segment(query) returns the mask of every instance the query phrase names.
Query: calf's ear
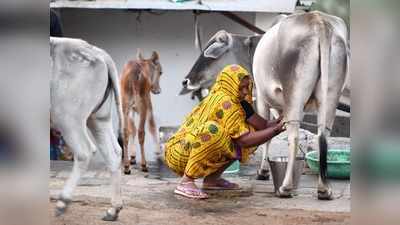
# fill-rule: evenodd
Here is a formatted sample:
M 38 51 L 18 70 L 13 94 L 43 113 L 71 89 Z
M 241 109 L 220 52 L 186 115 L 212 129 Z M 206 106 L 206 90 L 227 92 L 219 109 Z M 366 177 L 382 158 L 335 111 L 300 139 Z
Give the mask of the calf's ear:
M 137 49 L 137 59 L 140 60 L 144 60 L 143 56 L 140 49 Z
M 155 51 L 153 51 L 151 58 L 151 61 L 152 59 L 153 63 L 157 63 L 159 60 L 159 56 L 157 52 Z
M 223 54 L 230 48 L 232 47 L 232 35 L 225 31 L 220 31 L 214 36 L 215 40 L 215 42 L 210 45 L 205 49 L 203 54 L 204 56 L 205 57 L 214 58 L 214 59 L 218 58 Z

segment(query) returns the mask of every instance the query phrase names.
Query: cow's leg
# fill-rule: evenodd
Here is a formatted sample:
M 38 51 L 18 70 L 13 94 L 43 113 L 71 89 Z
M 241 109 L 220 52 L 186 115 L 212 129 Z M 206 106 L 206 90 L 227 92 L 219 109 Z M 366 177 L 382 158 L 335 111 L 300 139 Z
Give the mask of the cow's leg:
M 71 201 L 73 192 L 77 185 L 82 173 L 86 171 L 92 155 L 96 151 L 96 147 L 94 143 L 90 140 L 85 122 L 74 119 L 70 119 L 66 120 L 67 116 L 65 116 L 63 121 L 59 123 L 58 127 L 63 135 L 64 140 L 73 152 L 74 154 L 74 162 L 72 172 L 67 180 L 56 204 L 56 216 L 63 214 L 66 210 L 68 205 Z
M 262 154 L 261 165 L 259 170 L 257 170 L 257 175 L 256 179 L 259 180 L 269 180 L 270 175 L 268 159 L 268 152 L 270 141 L 269 141 L 264 144 L 259 146 L 262 150 Z M 258 90 L 257 92 L 257 96 L 256 105 L 258 114 L 264 118 L 264 119 L 269 120 L 270 118 L 270 110 L 268 106 L 265 101 L 263 101 L 264 98 L 262 94 L 258 93 Z
M 299 143 L 299 132 L 300 124 L 298 121 L 300 120 L 300 116 L 296 118 L 298 119 L 291 119 L 292 122 L 289 122 L 286 124 L 288 137 L 289 147 L 288 158 L 288 162 L 286 170 L 285 177 L 281 186 L 277 194 L 280 197 L 291 197 L 291 191 L 293 188 L 293 171 Z
M 303 48 L 295 50 L 286 58 L 282 62 L 283 66 L 293 67 L 290 73 L 286 77 L 287 79 L 283 81 L 284 90 L 283 95 L 285 104 L 284 111 L 284 118 L 286 122 L 289 146 L 288 158 L 288 162 L 284 180 L 277 194 L 281 197 L 290 197 L 293 186 L 293 173 L 297 152 L 299 145 L 299 134 L 300 122 L 303 118 L 303 111 L 305 104 L 309 101 L 313 91 L 315 88 L 319 75 L 319 54 L 318 47 L 319 43 L 317 38 L 312 38 L 304 43 Z M 294 65 L 293 62 L 297 62 Z
M 112 127 L 111 119 L 105 118 L 94 118 L 90 123 L 90 127 L 93 135 L 98 145 L 100 151 L 105 160 L 107 166 L 111 173 L 110 181 L 111 187 L 111 203 L 112 207 L 107 210 L 103 220 L 110 221 L 115 221 L 118 217 L 119 212 L 122 208 L 121 187 L 121 159 L 120 161 L 122 151 L 113 132 Z
M 319 172 L 318 181 L 317 191 L 318 195 L 318 199 L 323 200 L 331 200 L 333 196 L 332 190 L 326 176 L 326 174 L 323 176 L 321 172 L 322 171 Z M 325 151 L 327 155 L 327 142 L 326 138 L 330 135 L 330 130 L 332 126 L 328 127 L 329 126 L 325 127 L 319 126 L 318 129 L 318 143 L 319 155 L 321 155 L 321 151 Z M 321 124 L 320 116 L 319 116 L 321 112 L 319 112 L 318 119 L 318 124 Z M 334 110 L 336 111 L 336 106 L 335 104 Z M 320 156 L 320 158 L 320 164 L 322 161 Z M 322 150 L 322 148 L 326 149 Z
M 123 92 L 122 95 L 122 105 L 124 120 L 123 139 L 123 155 L 124 173 L 128 175 L 128 174 L 132 174 L 131 173 L 129 158 L 129 153 L 128 149 L 129 145 L 129 138 L 130 134 L 129 125 L 129 115 L 131 110 L 129 102 L 129 98 L 128 94 Z
M 146 164 L 145 153 L 144 145 L 145 139 L 145 125 L 147 114 L 147 107 L 141 107 L 140 112 L 139 124 L 138 133 L 138 138 L 140 146 L 141 154 L 141 170 L 144 172 L 148 172 L 148 169 Z
M 159 140 L 157 133 L 157 131 L 156 126 L 154 118 L 153 109 L 150 101 L 149 103 L 149 130 L 151 134 L 156 145 L 156 148 L 155 153 L 157 158 L 159 158 L 161 154 L 161 150 Z
M 131 150 L 127 152 L 130 152 L 130 163 L 131 165 L 135 165 L 136 163 L 136 151 L 134 143 L 137 133 L 137 131 L 134 120 L 135 112 L 136 111 L 133 111 L 128 123 L 130 133 L 132 138 Z M 128 145 L 129 147 L 129 144 Z
M 317 100 L 320 102 L 318 110 L 318 126 L 319 146 L 320 156 L 323 155 L 320 151 L 327 151 L 327 145 L 326 140 L 330 135 L 336 114 L 336 107 L 340 97 L 343 85 L 345 81 L 348 68 L 346 49 L 345 45 L 342 41 L 338 41 L 334 36 L 332 42 L 335 44 L 332 46 L 331 51 L 328 85 L 328 93 L 326 93 L 326 102 L 323 101 L 323 94 L 321 88 L 318 88 L 316 94 Z M 318 199 L 325 200 L 329 200 L 333 199 L 333 193 L 326 176 L 326 174 L 322 175 L 320 172 L 318 182 Z M 325 121 L 322 120 L 325 116 Z
M 318 131 L 318 145 L 319 155 L 322 155 L 321 151 L 326 151 L 327 155 L 328 148 L 327 143 L 327 139 L 330 135 L 331 130 L 333 126 L 334 121 L 336 112 L 336 104 L 340 95 L 336 96 L 328 96 L 328 102 L 324 104 L 326 104 L 326 112 L 324 112 L 324 107 L 319 106 L 318 113 L 318 126 L 319 124 Z M 326 172 L 323 176 L 320 169 L 317 189 L 318 195 L 318 199 L 323 200 L 331 200 L 333 197 L 333 193 L 328 180 L 327 181 Z M 326 123 L 323 120 L 321 114 L 326 113 Z M 320 157 L 320 163 L 323 161 Z M 326 124 L 325 128 L 322 124 Z M 337 99 L 333 98 L 337 97 Z

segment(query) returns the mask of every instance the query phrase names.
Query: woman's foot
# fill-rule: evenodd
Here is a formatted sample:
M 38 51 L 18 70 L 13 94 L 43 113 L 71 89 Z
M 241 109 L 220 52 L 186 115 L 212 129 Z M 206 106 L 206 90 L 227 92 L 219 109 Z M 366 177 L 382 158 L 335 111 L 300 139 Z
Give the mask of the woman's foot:
M 186 182 L 181 182 L 176 188 L 174 191 L 175 194 L 178 194 L 188 198 L 195 199 L 205 199 L 209 196 L 195 185 L 194 181 L 184 181 Z
M 236 190 L 240 189 L 239 185 L 235 183 L 229 182 L 229 181 L 222 178 L 219 178 L 215 180 L 204 179 L 203 184 L 203 189 L 206 190 Z

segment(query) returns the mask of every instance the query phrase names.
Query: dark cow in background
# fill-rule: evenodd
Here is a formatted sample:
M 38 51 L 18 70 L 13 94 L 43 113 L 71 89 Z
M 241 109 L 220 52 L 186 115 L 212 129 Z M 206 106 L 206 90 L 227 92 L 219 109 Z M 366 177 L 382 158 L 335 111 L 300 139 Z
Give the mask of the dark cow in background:
M 230 33 L 224 30 L 222 30 L 217 32 L 214 36 L 210 38 L 204 49 L 203 53 L 199 56 L 195 63 L 192 67 L 190 71 L 182 82 L 183 87 L 180 93 L 182 95 L 192 93 L 192 98 L 193 100 L 196 96 L 200 102 L 207 94 L 209 90 L 215 82 L 217 74 L 228 64 L 238 64 L 242 66 L 248 71 L 252 71 L 253 58 L 256 47 L 262 36 L 258 35 L 251 35 L 249 36 Z M 275 17 L 272 22 L 271 26 L 277 23 L 286 16 L 282 14 Z
M 208 94 L 208 90 L 214 83 L 216 79 L 216 75 L 228 64 L 239 64 L 249 71 L 252 71 L 252 65 L 254 52 L 259 40 L 261 39 L 261 36 L 247 36 L 228 33 L 227 31 L 221 30 L 214 35 L 208 42 L 203 52 L 196 61 L 189 73 L 182 82 L 183 87 L 180 93 L 180 95 L 192 93 L 192 97 L 196 96 L 200 100 Z
M 120 186 L 121 174 L 121 149 L 113 132 L 111 114 L 113 107 L 117 108 L 119 118 L 119 128 L 122 128 L 123 122 L 119 83 L 117 71 L 114 62 L 105 51 L 78 39 L 56 38 L 50 37 L 50 44 L 51 73 L 50 90 L 51 104 L 50 113 L 51 127 L 59 130 L 62 134 L 66 143 L 74 154 L 74 162 L 72 172 L 65 184 L 56 205 L 57 216 L 63 214 L 71 201 L 73 192 L 82 174 L 86 171 L 91 158 L 98 149 L 103 157 L 108 168 L 111 172 L 111 201 L 112 207 L 108 209 L 103 220 L 116 220 L 119 212 L 122 208 L 121 190 Z
M 146 163 L 144 146 L 145 136 L 145 125 L 147 118 L 149 121 L 149 130 L 156 145 L 156 156 L 160 157 L 160 146 L 153 114 L 153 107 L 151 99 L 151 93 L 156 94 L 161 94 L 161 89 L 159 83 L 160 77 L 162 73 L 162 69 L 159 58 L 159 54 L 154 51 L 149 59 L 144 59 L 139 49 L 137 55 L 137 60 L 130 60 L 124 67 L 121 78 L 121 88 L 122 102 L 125 125 L 123 141 L 124 157 L 124 174 L 131 174 L 130 164 L 136 164 L 136 153 L 135 149 L 130 150 L 131 154 L 130 161 L 128 156 L 129 138 L 131 135 L 134 141 L 137 130 L 134 121 L 135 114 L 139 115 L 138 139 L 139 141 L 141 153 L 141 170 L 147 173 L 148 169 Z
M 334 40 L 334 42 L 329 42 L 327 46 L 330 49 L 339 42 L 339 45 L 344 44 L 341 49 L 335 49 L 332 53 L 336 54 L 328 59 L 335 58 L 333 63 L 328 61 L 329 67 L 338 70 L 344 69 L 342 74 L 331 75 L 339 77 L 329 81 L 330 83 L 334 82 L 337 93 L 340 97 L 343 85 L 348 69 L 348 54 L 349 56 L 347 30 L 342 20 L 338 18 L 317 12 L 305 13 L 294 14 L 288 17 L 284 16 L 280 16 L 273 24 L 272 28 L 263 36 L 263 40 L 273 40 L 268 47 L 258 51 L 268 55 L 268 57 L 263 57 L 255 68 L 263 67 L 263 60 L 274 60 L 275 64 L 265 69 L 262 73 L 258 72 L 258 77 L 263 76 L 267 73 L 275 74 L 275 76 L 280 76 L 284 73 L 285 80 L 291 80 L 295 78 L 294 71 L 301 77 L 311 77 L 318 80 L 318 89 L 320 88 L 319 73 L 311 72 L 308 70 L 301 70 L 301 66 L 306 64 L 319 62 L 320 58 L 313 58 L 313 61 L 302 61 L 296 60 L 283 62 L 281 56 L 292 53 L 286 53 L 287 49 L 283 49 L 286 45 L 290 45 L 295 54 L 293 59 L 297 59 L 297 54 L 305 55 L 309 50 L 314 52 L 319 49 L 307 45 L 310 49 L 303 47 L 310 41 L 306 38 L 312 38 L 313 40 L 321 35 L 321 26 L 326 26 L 327 31 L 325 33 L 329 41 Z M 226 64 L 235 63 L 242 65 L 254 73 L 256 72 L 247 67 L 253 63 L 255 49 L 260 42 L 261 36 L 255 36 L 247 37 L 230 34 L 224 31 L 220 31 L 210 40 L 202 55 L 198 59 L 188 75 L 182 83 L 183 87 L 181 94 L 185 94 L 191 91 L 199 93 L 202 89 L 209 88 L 215 82 L 215 77 L 218 73 Z M 257 99 L 259 112 L 265 116 L 269 115 L 264 104 L 273 105 L 273 99 L 267 102 L 266 95 L 259 94 Z M 267 159 L 268 152 L 264 145 L 263 154 L 263 158 L 261 168 L 258 172 L 259 178 L 263 178 L 267 177 L 268 166 Z M 256 89 L 260 89 L 259 93 L 266 89 L 263 87 L 275 82 L 274 80 L 267 79 L 261 80 L 256 81 Z M 326 188 L 326 185 L 321 185 L 319 198 L 324 199 L 331 199 L 331 194 L 330 189 Z M 285 24 L 285 21 L 300 21 L 289 26 L 285 25 L 287 31 L 283 32 L 270 32 L 279 28 L 281 24 Z M 279 193 L 282 196 L 290 196 L 290 188 L 287 187 Z M 326 100 L 336 107 L 337 103 L 334 94 Z M 288 86 L 280 90 L 289 97 L 290 93 Z M 330 115 L 331 121 L 326 125 L 331 128 L 334 116 Z M 343 103 L 341 108 L 349 112 L 349 107 Z M 297 31 L 301 31 L 298 27 L 304 27 L 305 34 L 297 33 Z M 291 37 L 290 41 L 283 46 L 282 41 L 288 39 L 286 38 Z M 317 89 L 310 85 L 309 89 L 315 94 Z M 311 19 L 305 20 L 304 17 L 314 17 L 319 19 Z M 290 180 L 286 180 L 286 184 L 290 183 Z M 328 89 L 332 90 L 331 83 Z M 320 71 L 319 67 L 313 69 Z M 277 108 L 282 111 L 282 106 Z M 302 121 L 302 116 L 297 120 Z M 292 31 L 296 31 L 296 33 L 291 34 Z M 279 69 L 278 75 L 275 71 Z M 286 105 L 286 109 L 291 107 Z M 338 42 L 338 36 L 341 37 Z M 243 44 L 234 44 L 239 42 Z M 246 43 L 252 43 L 248 46 Z M 345 64 L 345 68 L 341 67 Z M 303 107 L 299 110 L 303 111 Z

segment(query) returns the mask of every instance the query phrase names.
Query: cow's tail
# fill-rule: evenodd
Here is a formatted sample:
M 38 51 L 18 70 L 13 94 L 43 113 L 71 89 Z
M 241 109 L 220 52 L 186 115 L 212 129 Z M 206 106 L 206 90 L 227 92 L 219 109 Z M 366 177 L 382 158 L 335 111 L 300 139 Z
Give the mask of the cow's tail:
M 113 92 L 114 90 L 114 96 L 116 104 L 116 109 L 118 116 L 118 133 L 119 137 L 122 137 L 122 135 L 124 123 L 123 111 L 122 106 L 122 99 L 121 95 L 119 79 L 117 69 L 115 64 L 111 57 L 107 54 L 105 54 L 105 61 L 107 65 L 108 71 L 108 75 L 110 81 L 111 81 Z
M 324 183 L 326 182 L 327 174 L 327 153 L 328 149 L 326 137 L 326 130 L 327 126 L 326 121 L 327 117 L 328 91 L 329 66 L 331 51 L 331 32 L 327 24 L 322 20 L 319 25 L 319 39 L 320 63 L 320 67 L 321 77 L 320 75 L 322 99 L 320 106 L 321 107 L 320 112 L 318 116 L 321 117 L 319 127 L 319 133 L 318 131 L 319 139 L 319 147 L 320 155 L 319 153 L 320 168 L 320 172 L 321 178 Z

